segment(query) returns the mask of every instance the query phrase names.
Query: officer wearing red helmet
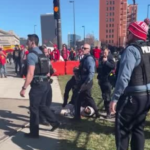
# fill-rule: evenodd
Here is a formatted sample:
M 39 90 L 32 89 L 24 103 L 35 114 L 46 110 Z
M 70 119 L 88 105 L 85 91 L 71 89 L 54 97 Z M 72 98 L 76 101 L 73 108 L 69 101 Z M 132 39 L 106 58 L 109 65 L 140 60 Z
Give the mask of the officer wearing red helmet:
M 150 93 L 149 95 L 150 87 L 150 70 L 149 72 L 150 64 L 150 46 L 148 42 L 146 42 L 147 38 L 148 28 L 147 24 L 144 22 L 134 22 L 129 25 L 128 30 L 127 42 L 128 44 L 121 57 L 119 72 L 115 88 L 110 105 L 110 109 L 112 113 L 116 113 L 116 123 L 115 127 L 116 131 L 115 133 L 116 139 L 116 144 L 117 150 L 127 150 L 129 146 L 129 139 L 131 133 L 131 150 L 144 150 L 144 127 L 146 116 L 150 107 Z M 117 103 L 117 108 L 116 106 Z

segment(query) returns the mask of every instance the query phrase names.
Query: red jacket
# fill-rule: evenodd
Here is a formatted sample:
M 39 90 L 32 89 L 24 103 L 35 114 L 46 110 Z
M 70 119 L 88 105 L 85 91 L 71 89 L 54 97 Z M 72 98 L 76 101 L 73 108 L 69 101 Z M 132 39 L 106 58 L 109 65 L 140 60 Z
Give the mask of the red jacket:
M 4 56 L 0 54 L 0 64 L 4 65 L 5 63 L 6 65 L 6 60 L 5 56 Z M 5 51 L 4 53 L 3 51 L 4 55 L 6 55 Z
M 93 51 L 93 55 L 95 59 L 99 59 L 101 54 L 101 50 L 99 49 L 94 49 Z
M 64 50 L 63 48 L 62 52 L 62 56 L 64 60 L 68 60 L 69 58 L 70 51 L 66 49 Z
M 57 50 L 53 50 L 52 53 L 52 60 L 56 61 L 60 60 L 60 53 L 58 49 Z

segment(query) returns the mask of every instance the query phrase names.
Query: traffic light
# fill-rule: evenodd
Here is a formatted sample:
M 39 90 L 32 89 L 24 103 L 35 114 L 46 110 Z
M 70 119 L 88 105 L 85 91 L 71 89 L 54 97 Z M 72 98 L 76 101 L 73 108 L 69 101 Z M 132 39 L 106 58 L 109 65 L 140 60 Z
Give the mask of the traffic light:
M 59 0 L 55 0 L 53 1 L 54 5 L 54 19 L 60 19 L 60 4 Z

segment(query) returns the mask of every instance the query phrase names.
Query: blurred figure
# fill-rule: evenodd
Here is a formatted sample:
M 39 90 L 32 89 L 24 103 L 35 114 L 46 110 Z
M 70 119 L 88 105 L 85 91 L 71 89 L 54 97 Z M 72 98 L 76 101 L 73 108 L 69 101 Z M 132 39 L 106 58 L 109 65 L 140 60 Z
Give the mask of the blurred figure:
M 84 56 L 83 50 L 81 49 L 79 49 L 77 53 L 76 59 L 79 61 L 82 60 L 82 59 Z
M 65 62 L 66 61 L 69 59 L 69 52 L 70 54 L 69 50 L 68 50 L 66 45 L 64 44 L 63 43 L 62 56 Z
M 13 57 L 15 64 L 15 71 L 18 76 L 18 72 L 20 75 L 21 71 L 21 53 L 20 49 L 18 45 L 17 46 L 16 44 L 15 49 L 13 53 Z M 19 67 L 19 72 L 18 70 Z
M 13 60 L 13 56 L 12 52 L 9 52 L 7 56 L 8 60 L 9 60 L 9 64 L 12 64 Z
M 111 114 L 110 111 L 109 106 L 111 99 L 111 85 L 109 80 L 109 76 L 112 70 L 115 69 L 115 63 L 113 59 L 113 57 L 110 52 L 107 45 L 106 44 L 103 48 L 103 53 L 99 61 L 98 74 L 98 78 L 97 76 L 99 84 L 99 85 L 101 89 L 102 95 L 103 101 L 104 99 L 104 104 L 105 110 L 107 114 L 106 118 L 109 119 L 111 118 Z
M 101 55 L 101 50 L 96 46 L 93 50 L 93 55 L 96 60 L 99 60 Z
M 3 77 L 7 78 L 6 65 L 6 57 L 7 57 L 5 52 L 2 51 L 2 47 L 0 47 L 0 78 L 4 78 Z
M 69 59 L 73 61 L 73 59 L 74 61 L 76 57 L 76 53 L 74 49 L 72 48 L 71 47 L 70 56 L 69 54 Z
M 57 45 L 54 45 L 54 50 L 52 52 L 51 57 L 52 55 L 52 60 L 57 61 L 61 60 L 60 59 L 60 53 L 57 47 Z

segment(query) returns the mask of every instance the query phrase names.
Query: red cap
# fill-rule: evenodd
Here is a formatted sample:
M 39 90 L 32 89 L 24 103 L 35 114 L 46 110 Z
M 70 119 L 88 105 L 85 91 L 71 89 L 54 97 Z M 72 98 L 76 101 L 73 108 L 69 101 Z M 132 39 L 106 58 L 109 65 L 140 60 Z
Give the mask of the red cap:
M 57 48 L 57 45 L 55 44 L 52 46 L 55 48 Z
M 24 45 L 19 46 L 24 49 L 25 48 Z
M 146 23 L 144 22 L 134 22 L 130 24 L 128 28 L 129 31 L 136 37 L 141 40 L 142 40 L 146 41 L 148 32 L 148 27 Z

